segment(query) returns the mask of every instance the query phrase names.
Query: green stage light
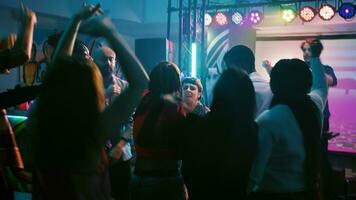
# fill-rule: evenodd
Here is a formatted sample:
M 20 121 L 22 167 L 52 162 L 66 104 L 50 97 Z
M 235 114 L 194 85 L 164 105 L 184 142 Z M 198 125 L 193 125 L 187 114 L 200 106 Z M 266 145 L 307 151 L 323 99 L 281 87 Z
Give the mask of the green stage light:
M 296 18 L 297 14 L 296 10 L 293 7 L 295 6 L 288 5 L 287 6 L 283 6 L 279 7 L 281 8 L 281 14 L 283 21 L 287 22 L 285 23 L 289 23 L 291 22 Z

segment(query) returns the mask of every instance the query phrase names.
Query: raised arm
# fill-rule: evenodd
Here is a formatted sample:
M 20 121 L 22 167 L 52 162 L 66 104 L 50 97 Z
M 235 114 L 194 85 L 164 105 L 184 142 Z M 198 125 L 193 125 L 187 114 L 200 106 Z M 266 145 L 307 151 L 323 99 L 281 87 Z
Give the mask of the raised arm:
M 6 68 L 0 70 L 2 72 L 23 64 L 29 60 L 31 56 L 31 51 L 33 40 L 33 35 L 34 27 L 37 21 L 36 16 L 34 12 L 27 8 L 21 3 L 20 6 L 20 28 L 18 34 L 18 36 L 13 48 L 11 49 L 10 49 L 6 63 L 2 63 L 1 67 L 2 67 Z
M 313 79 L 313 83 L 311 93 L 310 91 L 310 96 L 311 96 L 313 100 L 322 112 L 324 108 L 327 100 L 328 90 L 326 78 L 324 70 L 320 60 L 321 49 L 320 48 L 320 42 L 311 43 L 312 58 L 311 61 L 311 67 Z
M 80 11 L 73 15 L 67 27 L 63 33 L 54 52 L 53 57 L 53 63 L 58 62 L 56 61 L 62 57 L 67 57 L 65 56 L 71 57 L 73 52 L 75 42 L 77 35 L 81 22 L 94 14 L 100 8 L 100 4 L 98 4 L 94 7 L 93 5 L 88 5 L 83 7 Z
M 270 61 L 268 60 L 264 60 L 262 63 L 262 69 L 263 67 L 266 71 L 269 76 L 273 67 Z
M 147 86 L 149 78 L 141 63 L 135 55 L 128 46 L 124 40 L 118 32 L 114 29 L 108 37 L 108 40 L 117 54 L 118 60 L 121 66 L 122 66 L 122 70 L 129 84 L 130 89 L 131 88 L 138 89 L 143 89 Z
M 127 89 L 118 96 L 111 105 L 107 108 L 103 114 L 103 120 L 106 131 L 109 135 L 116 134 L 121 128 L 122 124 L 126 123 L 134 111 L 140 100 L 143 92 L 147 85 L 149 80 L 148 76 L 141 63 L 130 49 L 118 32 L 116 31 L 115 27 L 109 19 L 105 17 L 99 17 L 93 19 L 82 25 L 81 30 L 83 32 L 95 36 L 106 38 L 116 53 L 120 63 L 123 72 L 129 83 Z

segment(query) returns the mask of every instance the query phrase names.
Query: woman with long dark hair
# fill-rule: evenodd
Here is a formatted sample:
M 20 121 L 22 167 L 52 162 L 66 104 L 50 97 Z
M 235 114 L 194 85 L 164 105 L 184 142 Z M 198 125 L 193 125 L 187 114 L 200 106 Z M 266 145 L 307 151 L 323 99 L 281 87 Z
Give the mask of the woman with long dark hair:
M 164 61 L 158 64 L 152 71 L 150 75 L 149 89 L 148 93 L 144 96 L 134 115 L 134 125 L 133 129 L 136 153 L 136 161 L 131 191 L 131 198 L 135 200 L 144 199 L 167 199 L 178 200 L 185 199 L 185 191 L 182 177 L 179 168 L 179 156 L 176 148 L 180 132 L 178 128 L 185 116 L 185 110 L 180 103 L 181 91 L 180 72 L 177 66 L 173 63 Z
M 248 180 L 251 167 L 257 151 L 257 145 L 258 141 L 257 136 L 258 129 L 255 120 L 255 112 L 256 108 L 255 93 L 253 85 L 247 74 L 242 71 L 230 68 L 223 73 L 215 85 L 211 110 L 206 117 L 200 117 L 192 115 L 188 116 L 188 121 L 187 132 L 185 135 L 185 141 L 181 149 L 183 153 L 183 174 L 190 199 L 245 199 Z
M 324 72 L 320 62 L 319 56 L 321 52 L 318 44 L 313 44 L 312 48 L 313 56 L 311 63 L 312 73 L 306 63 L 298 59 L 283 59 L 276 63 L 271 72 L 271 78 L 270 85 L 274 96 L 269 110 L 265 112 L 258 117 L 257 122 L 260 128 L 259 135 L 259 153 L 253 168 L 251 175 L 251 190 L 256 192 L 256 199 L 272 199 L 276 200 L 281 199 L 285 200 L 292 199 L 318 199 L 320 149 L 322 120 L 322 111 L 326 102 L 327 92 L 327 87 Z

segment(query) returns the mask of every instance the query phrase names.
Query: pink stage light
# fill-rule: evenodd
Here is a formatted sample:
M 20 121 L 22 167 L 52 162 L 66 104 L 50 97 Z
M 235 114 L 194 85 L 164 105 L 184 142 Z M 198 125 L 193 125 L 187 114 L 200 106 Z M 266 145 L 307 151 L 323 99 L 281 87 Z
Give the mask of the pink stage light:
M 221 13 L 217 13 L 215 16 L 215 19 L 217 23 L 221 26 L 223 26 L 227 24 L 228 22 L 227 18 L 224 14 L 220 12 Z
M 300 8 L 299 15 L 300 19 L 305 22 L 309 22 L 313 20 L 315 16 L 316 11 L 315 10 L 315 9 L 309 6 L 306 6 L 301 9 Z

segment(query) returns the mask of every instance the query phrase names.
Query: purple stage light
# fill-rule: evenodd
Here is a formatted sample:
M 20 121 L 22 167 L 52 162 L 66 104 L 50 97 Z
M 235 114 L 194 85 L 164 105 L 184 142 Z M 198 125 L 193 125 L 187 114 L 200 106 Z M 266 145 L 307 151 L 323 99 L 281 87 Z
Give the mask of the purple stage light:
M 251 11 L 250 13 L 249 11 L 248 20 L 251 22 L 256 25 L 260 23 L 261 22 L 263 18 L 263 14 L 261 12 L 257 11 Z

